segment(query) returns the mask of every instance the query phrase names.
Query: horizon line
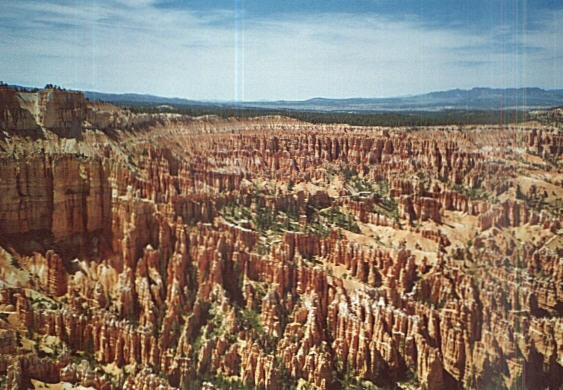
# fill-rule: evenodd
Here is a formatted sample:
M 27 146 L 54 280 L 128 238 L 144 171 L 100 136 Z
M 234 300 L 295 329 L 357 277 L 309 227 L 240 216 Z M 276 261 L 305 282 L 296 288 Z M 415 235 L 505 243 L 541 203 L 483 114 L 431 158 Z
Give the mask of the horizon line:
M 149 92 L 114 92 L 74 88 L 51 83 L 46 83 L 43 87 L 23 85 L 18 83 L 11 83 L 1 79 L 0 82 L 10 87 L 16 87 L 30 89 L 37 89 L 41 90 L 50 85 L 61 88 L 67 91 L 104 94 L 113 95 L 127 95 L 148 96 L 157 98 L 185 100 L 197 102 L 222 103 L 230 103 L 235 105 L 249 103 L 264 103 L 287 102 L 304 102 L 315 99 L 336 100 L 371 99 L 382 99 L 405 98 L 421 96 L 434 93 L 458 91 L 471 91 L 477 89 L 499 90 L 503 91 L 510 90 L 526 90 L 537 89 L 549 92 L 563 90 L 563 87 L 548 89 L 536 86 L 506 87 L 476 86 L 469 88 L 462 88 L 458 87 L 440 90 L 432 90 L 425 92 L 406 94 L 383 96 L 360 96 L 338 97 L 329 97 L 317 95 L 302 99 L 272 99 L 236 100 L 212 99 L 214 98 L 204 99 L 196 99 L 188 97 L 172 96 L 161 95 Z

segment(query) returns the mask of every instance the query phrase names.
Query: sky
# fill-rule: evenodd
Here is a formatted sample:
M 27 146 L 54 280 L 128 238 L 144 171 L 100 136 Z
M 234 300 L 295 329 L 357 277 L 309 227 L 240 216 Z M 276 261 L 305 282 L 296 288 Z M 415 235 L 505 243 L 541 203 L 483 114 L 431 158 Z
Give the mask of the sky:
M 529 0 L 513 1 L 491 0 L 229 0 L 99 0 L 95 1 L 61 0 L 0 0 L 0 79 L 11 84 L 40 87 L 50 83 L 73 89 L 120 93 L 141 93 L 201 100 L 242 101 L 265 100 L 300 100 L 315 97 L 337 98 L 402 96 L 456 88 L 491 87 L 499 88 L 536 87 L 547 89 L 563 88 L 563 0 Z

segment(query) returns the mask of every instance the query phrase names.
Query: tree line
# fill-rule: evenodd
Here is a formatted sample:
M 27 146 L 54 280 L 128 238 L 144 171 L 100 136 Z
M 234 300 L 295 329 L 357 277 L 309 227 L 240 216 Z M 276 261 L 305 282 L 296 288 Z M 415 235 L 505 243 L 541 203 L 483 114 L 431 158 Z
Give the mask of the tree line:
M 223 105 L 183 105 L 128 102 L 116 103 L 137 113 L 175 113 L 192 116 L 213 115 L 225 118 L 233 117 L 240 118 L 246 118 L 269 115 L 279 115 L 293 118 L 303 121 L 316 124 L 321 123 L 336 123 L 360 126 L 418 126 L 500 124 L 518 123 L 530 120 L 530 116 L 526 111 L 518 110 L 495 110 L 491 111 L 477 110 L 414 111 L 392 112 L 329 112 L 283 109 L 270 109 L 238 107 Z

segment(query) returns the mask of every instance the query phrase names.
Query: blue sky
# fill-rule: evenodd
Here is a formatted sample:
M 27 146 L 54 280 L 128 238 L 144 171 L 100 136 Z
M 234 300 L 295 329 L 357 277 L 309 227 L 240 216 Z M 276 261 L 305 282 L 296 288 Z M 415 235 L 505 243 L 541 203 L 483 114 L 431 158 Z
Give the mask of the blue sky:
M 548 89 L 563 88 L 563 1 L 518 1 L 479 0 L 471 1 L 403 0 L 399 1 L 317 0 L 268 1 L 264 0 L 194 0 L 14 1 L 0 0 L 0 52 L 0 80 L 30 86 L 54 83 L 68 88 L 109 92 L 133 92 L 211 100 L 250 100 L 305 99 L 313 97 L 380 97 L 413 94 L 455 88 L 536 86 Z

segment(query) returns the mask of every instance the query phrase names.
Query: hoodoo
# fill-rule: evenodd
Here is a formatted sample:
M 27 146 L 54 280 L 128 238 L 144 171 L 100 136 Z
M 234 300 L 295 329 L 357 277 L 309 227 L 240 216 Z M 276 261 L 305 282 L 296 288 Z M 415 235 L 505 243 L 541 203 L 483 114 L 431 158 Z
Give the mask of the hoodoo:
M 174 114 L 140 114 L 105 103 L 88 101 L 81 93 L 50 89 L 24 93 L 0 85 L 0 383 L 13 390 L 62 383 L 99 389 L 246 388 L 378 388 L 388 386 L 432 389 L 541 388 L 560 389 L 563 379 L 563 341 L 562 134 L 548 125 L 532 124 L 408 128 L 357 127 L 339 124 L 313 124 L 278 116 L 244 118 L 196 117 Z

